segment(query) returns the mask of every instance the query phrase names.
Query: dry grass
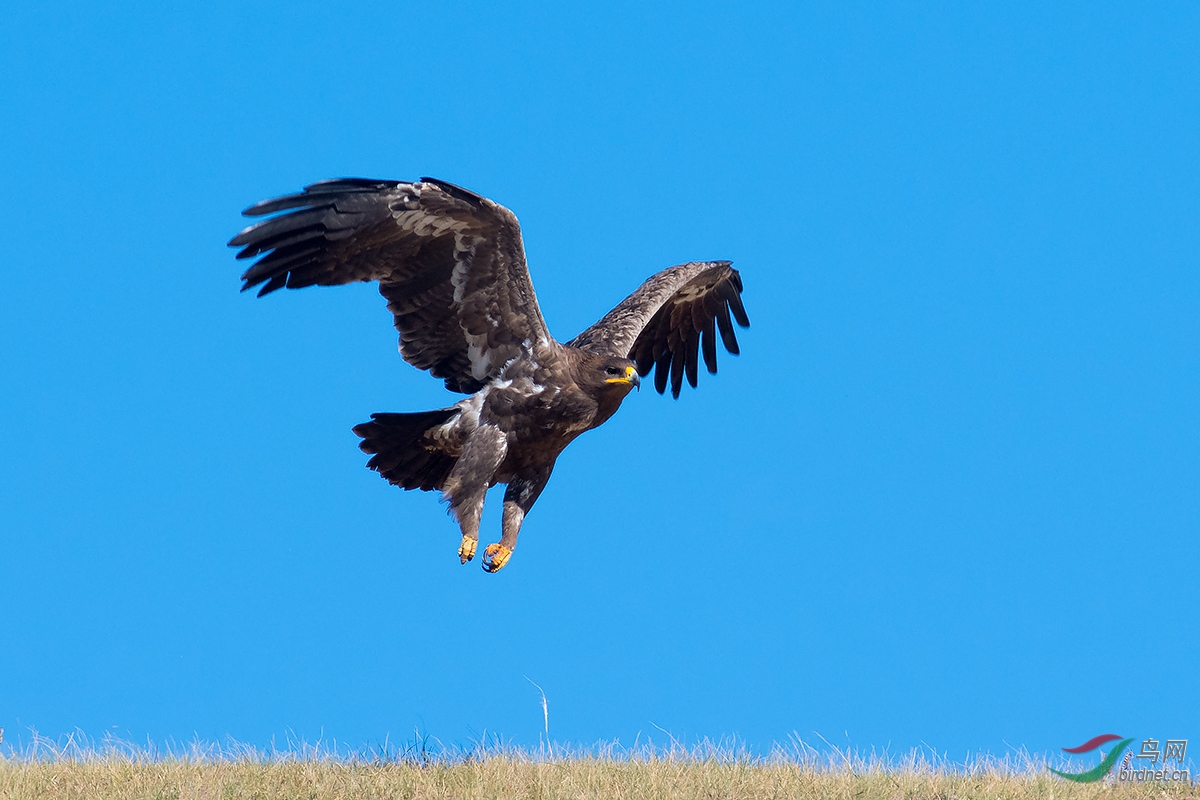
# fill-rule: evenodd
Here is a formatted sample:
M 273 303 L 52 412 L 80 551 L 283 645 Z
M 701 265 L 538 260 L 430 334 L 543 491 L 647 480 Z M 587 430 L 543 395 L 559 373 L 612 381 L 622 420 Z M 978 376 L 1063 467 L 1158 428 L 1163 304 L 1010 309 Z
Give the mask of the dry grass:
M 968 764 L 954 765 L 916 753 L 899 760 L 820 754 L 802 746 L 757 758 L 735 748 L 709 746 L 629 751 L 610 746 L 587 752 L 568 752 L 558 748 L 530 752 L 501 747 L 475 748 L 473 752 L 431 754 L 424 743 L 392 753 L 339 754 L 320 747 L 305 746 L 282 753 L 266 753 L 239 746 L 220 748 L 193 745 L 179 752 L 134 747 L 125 743 L 77 746 L 72 738 L 65 747 L 42 742 L 0 757 L 0 798 L 77 798 L 89 800 L 271 798 L 330 800 L 339 798 L 603 798 L 607 800 L 666 800 L 670 798 L 778 798 L 870 800 L 981 798 L 1012 800 L 1088 798 L 1197 798 L 1199 789 L 1185 785 L 1074 784 L 1047 774 L 1044 764 L 1023 753 L 1003 759 L 981 757 Z
M 6 762 L 0 765 L 0 798 L 160 799 L 165 798 L 309 798 L 319 800 L 342 798 L 587 798 L 654 800 L 672 798 L 743 798 L 761 800 L 772 798 L 844 798 L 848 800 L 891 800 L 897 798 L 987 798 L 1021 800 L 1036 798 L 1132 798 L 1197 797 L 1191 787 L 1164 788 L 1148 784 L 1112 786 L 1072 784 L 1049 776 L 988 774 L 945 774 L 898 771 L 818 771 L 794 765 L 577 760 L 540 763 L 495 756 L 479 762 L 421 768 L 413 765 L 373 765 L 323 762 L 257 763 L 250 762 L 206 763 L 171 761 L 142 764 L 117 760 L 82 762 Z

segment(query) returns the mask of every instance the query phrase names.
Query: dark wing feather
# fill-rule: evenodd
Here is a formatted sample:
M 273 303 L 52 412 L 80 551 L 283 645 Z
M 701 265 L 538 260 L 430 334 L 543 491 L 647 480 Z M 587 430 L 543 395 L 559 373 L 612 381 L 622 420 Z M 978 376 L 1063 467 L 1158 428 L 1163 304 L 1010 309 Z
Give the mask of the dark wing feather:
M 510 210 L 453 184 L 425 178 L 416 183 L 359 179 L 340 179 L 316 183 L 295 194 L 261 202 L 243 212 L 252 217 L 278 214 L 245 229 L 228 243 L 241 249 L 238 259 L 260 257 L 243 275 L 244 290 L 261 285 L 259 296 L 281 289 L 377 280 L 400 335 L 400 353 L 406 361 L 444 380 L 450 390 L 476 392 L 509 361 L 534 345 L 550 341 L 528 274 L 518 222 Z
M 692 387 L 697 385 L 699 358 L 702 354 L 707 370 L 714 375 L 717 370 L 715 336 L 719 334 L 726 349 L 736 355 L 739 350 L 732 322 L 746 328 L 750 325 L 741 298 L 742 284 L 740 275 L 728 262 L 694 262 L 669 268 L 653 276 L 597 323 L 568 344 L 604 355 L 628 357 L 636 362 L 640 375 L 645 376 L 655 369 L 655 389 L 662 394 L 670 382 L 673 397 L 679 397 L 684 377 Z

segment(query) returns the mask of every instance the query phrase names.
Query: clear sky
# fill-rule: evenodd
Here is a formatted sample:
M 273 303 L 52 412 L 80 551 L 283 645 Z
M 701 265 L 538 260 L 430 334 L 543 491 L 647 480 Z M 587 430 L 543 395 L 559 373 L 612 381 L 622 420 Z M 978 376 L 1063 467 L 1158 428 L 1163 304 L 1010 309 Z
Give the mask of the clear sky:
M 479 3 L 50 3 L 12 4 L 0 33 L 0 202 L 6 229 L 0 302 L 0 727 L 25 732 L 269 741 L 287 734 L 365 744 L 422 730 L 453 743 L 487 732 L 535 744 L 543 721 L 534 680 L 548 695 L 551 736 L 569 742 L 732 735 L 759 747 L 792 734 L 865 748 L 1053 751 L 1099 734 L 1199 740 L 1200 504 L 1200 11 L 1192 4 L 605 4 L 604 10 Z M 508 567 L 495 576 L 457 562 L 458 530 L 434 495 L 400 492 L 366 469 L 350 427 L 378 411 L 421 411 L 454 401 L 439 382 L 401 362 L 384 304 L 370 285 L 278 293 L 262 300 L 238 292 L 241 266 L 226 247 L 247 204 L 332 176 L 414 179 L 425 174 L 462 184 L 509 207 L 521 218 L 534 282 L 550 329 L 563 341 L 588 326 L 654 271 L 690 259 L 732 259 L 742 272 L 752 329 L 740 333 L 743 353 L 676 401 L 644 390 L 564 453 Z M 498 534 L 495 494 L 485 519 L 485 542 Z

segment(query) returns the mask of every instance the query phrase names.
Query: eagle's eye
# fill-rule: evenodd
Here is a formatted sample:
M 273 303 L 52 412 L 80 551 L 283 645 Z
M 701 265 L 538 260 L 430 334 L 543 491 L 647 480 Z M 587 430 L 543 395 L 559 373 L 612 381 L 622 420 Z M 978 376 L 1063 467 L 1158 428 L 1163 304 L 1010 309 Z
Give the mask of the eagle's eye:
M 624 370 L 622 368 L 615 366 L 610 366 L 606 368 L 606 374 L 614 376 L 620 376 L 624 374 Z

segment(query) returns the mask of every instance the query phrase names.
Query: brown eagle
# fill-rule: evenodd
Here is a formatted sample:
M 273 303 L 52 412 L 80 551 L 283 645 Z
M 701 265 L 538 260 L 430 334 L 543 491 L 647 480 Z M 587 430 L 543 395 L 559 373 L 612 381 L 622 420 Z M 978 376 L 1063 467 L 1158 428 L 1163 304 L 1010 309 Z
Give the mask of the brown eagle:
M 460 560 L 464 564 L 475 556 L 485 491 L 497 483 L 506 483 L 500 542 L 484 548 L 483 569 L 494 573 L 509 561 L 523 521 L 545 486 L 559 454 L 577 436 L 604 423 L 653 368 L 655 390 L 679 395 L 684 377 L 695 388 L 700 354 L 710 374 L 716 372 L 716 334 L 730 353 L 739 353 L 731 318 L 747 328 L 740 275 L 727 261 L 685 263 L 658 272 L 595 324 L 564 345 L 552 338 L 541 315 L 527 267 L 519 224 L 512 212 L 488 199 L 444 181 L 424 177 L 418 182 L 339 178 L 310 185 L 300 193 L 257 203 L 242 213 L 251 217 L 274 215 L 243 230 L 229 242 L 241 260 L 261 256 L 243 275 L 243 290 L 260 285 L 259 297 L 279 289 L 376 280 L 399 333 L 399 352 L 405 361 L 444 380 L 447 389 L 470 396 L 448 408 L 416 413 L 379 413 L 352 429 L 371 458 L 367 466 L 403 489 L 439 490 L 461 528 Z

